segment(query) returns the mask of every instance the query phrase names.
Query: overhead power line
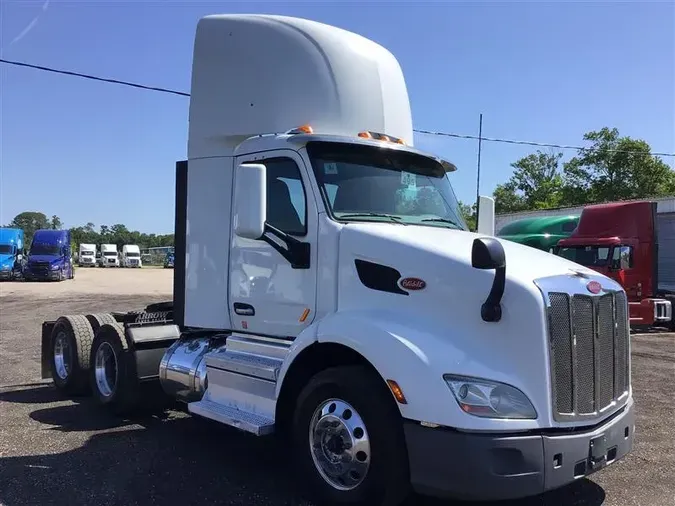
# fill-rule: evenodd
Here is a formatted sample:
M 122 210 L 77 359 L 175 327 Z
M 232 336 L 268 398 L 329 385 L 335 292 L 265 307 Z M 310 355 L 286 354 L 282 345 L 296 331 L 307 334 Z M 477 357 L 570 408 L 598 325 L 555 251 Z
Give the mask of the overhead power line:
M 182 91 L 130 82 L 123 80 L 103 77 L 72 71 L 64 70 L 43 66 L 10 60 L 0 58 L 0 63 L 64 75 L 136 88 L 141 89 L 171 94 L 180 96 L 189 97 L 190 93 Z M 413 129 L 416 133 L 427 135 L 460 139 L 480 140 L 488 142 L 503 143 L 515 145 L 525 145 L 539 147 L 545 147 L 583 151 L 588 150 L 588 147 L 518 140 L 498 138 L 494 138 L 464 134 L 460 134 L 420 129 Z M 638 154 L 645 154 L 642 151 L 609 149 L 608 151 L 617 153 Z M 659 152 L 650 152 L 649 154 L 653 156 L 675 157 L 675 153 Z

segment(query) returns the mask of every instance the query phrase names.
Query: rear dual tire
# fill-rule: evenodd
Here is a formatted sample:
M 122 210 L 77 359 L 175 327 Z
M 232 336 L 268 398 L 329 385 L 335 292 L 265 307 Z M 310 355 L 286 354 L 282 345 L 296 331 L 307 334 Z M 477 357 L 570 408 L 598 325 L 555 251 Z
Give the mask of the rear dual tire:
M 94 399 L 98 404 L 107 408 L 113 413 L 119 415 L 127 414 L 136 408 L 140 399 L 139 384 L 133 351 L 129 349 L 126 339 L 124 327 L 116 322 L 102 324 L 97 331 L 91 348 L 89 380 Z
M 399 506 L 407 497 L 410 490 L 410 482 L 406 447 L 400 413 L 391 394 L 378 376 L 363 366 L 348 366 L 328 369 L 314 376 L 299 395 L 292 423 L 293 446 L 300 472 L 309 496 L 323 505 Z
M 69 395 L 82 395 L 88 391 L 88 381 L 87 372 L 89 368 L 90 353 L 94 335 L 93 331 L 87 319 L 83 315 L 61 316 L 55 323 L 50 340 L 51 369 L 53 382 L 58 389 Z

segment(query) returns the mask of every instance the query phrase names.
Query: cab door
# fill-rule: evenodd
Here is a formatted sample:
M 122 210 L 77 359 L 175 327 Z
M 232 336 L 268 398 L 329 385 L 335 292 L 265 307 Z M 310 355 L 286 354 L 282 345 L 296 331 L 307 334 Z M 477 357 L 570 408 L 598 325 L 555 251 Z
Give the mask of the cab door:
M 297 240 L 309 245 L 309 264 L 307 268 L 295 268 L 288 259 L 264 240 L 252 240 L 239 237 L 232 232 L 231 240 L 229 285 L 231 322 L 234 330 L 279 337 L 295 337 L 313 321 L 316 306 L 317 254 L 317 238 L 318 234 L 317 207 L 310 183 L 309 170 L 300 156 L 294 150 L 276 150 L 252 155 L 244 155 L 235 159 L 235 167 L 243 163 L 261 163 L 266 166 L 267 184 L 267 224 Z M 279 243 L 270 233 L 266 231 L 266 236 Z

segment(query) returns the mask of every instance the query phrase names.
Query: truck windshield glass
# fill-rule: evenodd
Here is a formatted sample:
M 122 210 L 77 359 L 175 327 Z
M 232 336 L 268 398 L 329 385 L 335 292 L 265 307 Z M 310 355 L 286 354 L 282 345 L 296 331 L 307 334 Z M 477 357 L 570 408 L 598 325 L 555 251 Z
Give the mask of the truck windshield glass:
M 308 143 L 307 148 L 315 176 L 332 216 L 338 221 L 381 221 L 467 230 L 458 202 L 445 169 L 439 161 L 419 154 L 406 151 L 368 145 L 315 141 Z
M 590 267 L 603 267 L 608 265 L 608 261 L 610 257 L 610 253 L 613 248 L 611 247 L 587 246 L 579 246 L 575 247 L 562 247 L 558 249 L 558 255 L 579 264 Z
M 80 253 L 84 256 L 93 256 L 94 254 L 94 252 L 92 251 L 85 251 L 87 250 L 81 252 L 83 253 Z
M 127 252 L 126 255 L 128 257 L 138 257 L 141 255 L 137 252 Z
M 13 254 L 14 250 L 14 246 L 12 245 L 0 245 L 0 255 L 6 255 Z
M 36 244 L 31 245 L 30 254 L 33 255 L 49 255 L 56 256 L 60 254 L 60 248 L 58 245 Z
M 102 253 L 104 254 L 102 255 L 107 256 L 116 256 L 117 254 L 117 252 L 111 251 L 106 251 Z

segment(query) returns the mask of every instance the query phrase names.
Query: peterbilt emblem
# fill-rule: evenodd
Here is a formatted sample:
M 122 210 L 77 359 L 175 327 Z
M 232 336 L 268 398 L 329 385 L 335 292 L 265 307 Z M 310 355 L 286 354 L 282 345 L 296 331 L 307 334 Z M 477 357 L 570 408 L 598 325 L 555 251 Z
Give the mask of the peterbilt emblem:
M 597 281 L 589 281 L 591 282 L 587 283 L 586 287 L 589 292 L 593 294 L 597 294 L 601 292 L 602 288 L 601 284 Z
M 400 284 L 402 288 L 410 290 L 423 290 L 426 286 L 426 282 L 423 280 L 418 278 L 414 278 L 405 278 L 401 280 Z

